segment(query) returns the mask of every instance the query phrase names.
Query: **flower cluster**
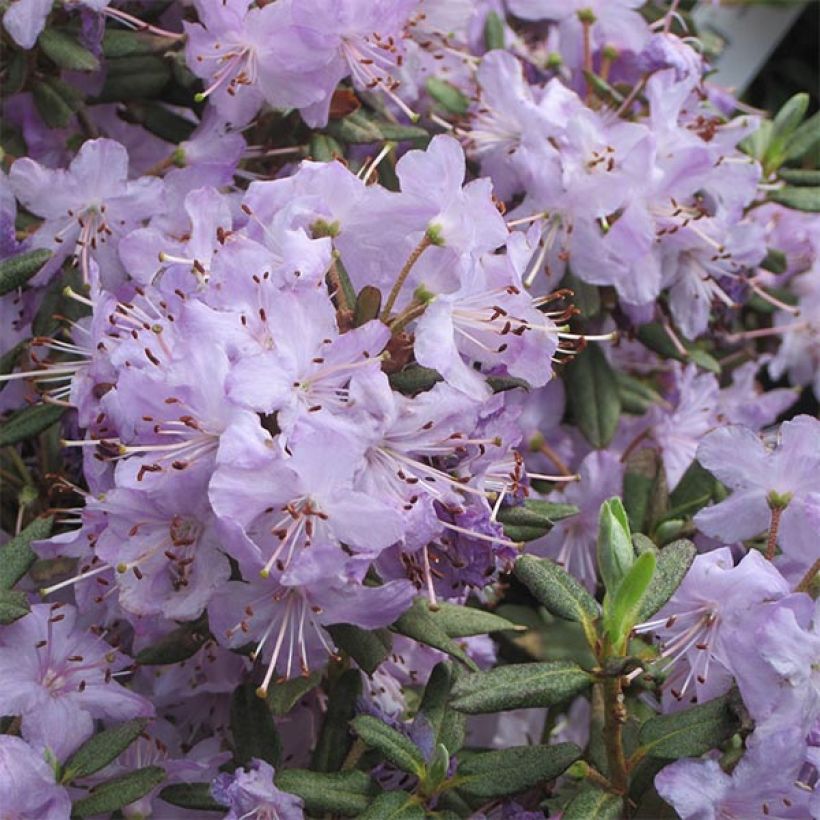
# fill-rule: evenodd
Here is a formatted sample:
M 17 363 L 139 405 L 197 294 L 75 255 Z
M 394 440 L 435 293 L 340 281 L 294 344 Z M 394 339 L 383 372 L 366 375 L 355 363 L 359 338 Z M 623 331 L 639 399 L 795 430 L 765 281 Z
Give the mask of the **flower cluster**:
M 820 227 L 812 161 L 818 135 L 800 94 L 770 120 L 710 81 L 711 62 L 677 4 L 631 0 L 232 0 L 161 4 L 12 0 L 2 15 L 6 61 L 0 182 L 0 476 L 8 489 L 0 509 L 0 802 L 14 817 L 187 816 L 209 809 L 230 818 L 405 815 L 504 818 L 610 815 L 663 798 L 682 817 L 820 817 L 820 612 L 817 608 L 820 539 Z

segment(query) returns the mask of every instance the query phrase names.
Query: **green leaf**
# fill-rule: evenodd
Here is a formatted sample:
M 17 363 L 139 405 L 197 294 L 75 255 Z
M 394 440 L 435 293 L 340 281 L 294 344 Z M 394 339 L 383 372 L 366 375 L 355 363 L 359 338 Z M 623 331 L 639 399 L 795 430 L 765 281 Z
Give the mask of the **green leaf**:
M 613 106 L 618 106 L 625 101 L 625 97 L 619 91 L 592 71 L 584 70 L 583 75 L 589 86 L 598 98 Z
M 797 210 L 811 212 L 816 212 L 820 211 L 820 187 L 786 187 L 770 193 L 769 200 L 776 202 L 790 208 Z
M 787 139 L 784 150 L 784 161 L 790 161 L 799 160 L 811 152 L 820 140 L 820 112 L 817 112 L 800 125 Z
M 379 142 L 387 140 L 398 141 L 405 140 L 424 139 L 429 136 L 425 129 L 415 126 L 402 125 L 383 120 L 378 120 L 363 109 L 359 110 L 343 118 L 330 122 L 326 129 L 328 134 L 344 143 L 357 144 Z
M 780 168 L 778 176 L 789 184 L 800 186 L 820 186 L 820 170 L 804 169 Z M 762 262 L 762 266 L 766 267 Z
M 133 720 L 105 730 L 93 736 L 77 750 L 65 764 L 60 782 L 65 784 L 77 779 L 86 777 L 102 769 L 117 758 L 144 730 L 148 721 L 142 718 Z
M 6 71 L 3 84 L 3 95 L 7 98 L 23 90 L 26 81 L 28 76 L 29 67 L 26 52 L 19 50 L 13 50 L 9 55 L 8 51 L 4 56 L 6 61 Z
M 722 371 L 720 363 L 705 351 L 695 347 L 692 343 L 682 340 L 684 347 L 687 351 L 687 356 L 681 354 L 671 340 L 663 327 L 660 323 L 649 323 L 639 327 L 637 335 L 640 342 L 650 349 L 664 357 L 683 362 L 694 361 L 699 367 L 718 374 Z
M 58 405 L 43 403 L 27 407 L 14 414 L 0 426 L 0 447 L 12 445 L 39 434 L 53 425 L 61 418 L 66 408 Z
M 33 521 L 17 535 L 0 548 L 0 589 L 11 589 L 22 577 L 36 559 L 36 555 L 30 547 L 31 542 L 47 538 L 50 534 L 53 524 L 53 517 L 38 518 Z
M 562 702 L 586 689 L 592 681 L 592 676 L 572 661 L 547 661 L 543 662 L 506 665 L 465 676 L 453 688 L 453 707 L 468 714 L 480 714 L 522 708 L 550 706 Z
M 387 629 L 371 630 L 366 630 L 350 624 L 336 624 L 327 628 L 336 646 L 352 657 L 363 671 L 371 675 L 388 656 L 392 647 L 392 635 Z
M 358 820 L 424 820 L 427 814 L 416 798 L 404 791 L 390 791 L 379 795 L 371 804 L 368 809 L 359 816 Z
M 174 783 L 163 788 L 159 793 L 159 798 L 169 804 L 182 808 L 199 811 L 217 811 L 225 813 L 226 807 L 215 800 L 211 795 L 211 785 L 209 781 L 199 783 Z
M 96 100 L 98 102 L 112 102 L 157 97 L 171 79 L 171 68 L 168 62 L 161 57 L 153 55 L 136 55 L 107 60 L 108 70 L 104 84 Z
M 235 689 L 231 700 L 230 715 L 230 724 L 234 743 L 236 760 L 241 765 L 246 766 L 252 758 L 258 758 L 266 761 L 276 767 L 281 753 L 281 742 L 274 723 L 273 717 L 264 700 L 257 696 L 255 685 L 246 682 Z
M 420 777 L 425 769 L 425 761 L 419 748 L 406 736 L 371 715 L 361 715 L 352 720 L 352 727 L 357 734 L 369 747 L 378 751 L 385 759 L 396 767 L 402 770 Z
M 484 31 L 484 39 L 486 50 L 505 49 L 504 23 L 502 18 L 494 11 L 490 11 L 485 18 Z
M 28 347 L 30 340 L 24 339 L 5 352 L 0 358 L 0 375 L 6 375 L 12 372 L 17 365 L 21 353 Z M 8 382 L 0 382 L 0 391 L 2 391 Z
M 114 812 L 134 802 L 149 792 L 165 779 L 165 771 L 159 766 L 150 766 L 132 771 L 124 775 L 104 782 L 94 787 L 88 796 L 75 801 L 72 805 L 71 817 L 86 817 Z
M 662 403 L 662 397 L 653 389 L 640 380 L 620 371 L 615 372 L 622 409 L 626 412 L 635 415 L 641 415 L 654 405 Z
M 598 603 L 576 579 L 550 559 L 540 559 L 526 554 L 517 560 L 514 573 L 530 591 L 536 599 L 552 613 L 564 619 L 581 623 L 592 622 L 601 615 L 601 608 Z
M 63 30 L 48 27 L 43 30 L 38 39 L 38 44 L 44 53 L 55 63 L 62 68 L 81 71 L 95 71 L 101 66 L 94 54 L 84 47 L 72 36 Z
M 439 603 L 437 610 L 430 613 L 432 618 L 450 638 L 459 638 L 480 635 L 509 630 L 519 630 L 518 626 L 504 618 L 474 607 L 444 603 Z
M 619 820 L 623 815 L 623 798 L 610 792 L 604 791 L 592 785 L 585 785 L 577 795 L 571 801 L 562 815 L 562 820 Z
M 678 484 L 670 495 L 671 508 L 668 512 L 666 517 L 679 518 L 683 516 L 690 515 L 706 505 L 714 495 L 716 487 L 716 482 L 713 476 L 695 460 L 687 470 Z
M 395 623 L 391 628 L 400 634 L 441 651 L 462 662 L 469 668 L 474 670 L 478 668 L 474 662 L 457 643 L 452 640 L 433 618 L 426 598 L 418 597 L 413 604 Z
M 372 798 L 379 793 L 380 789 L 365 772 L 357 771 L 330 773 L 321 773 L 299 769 L 287 769 L 278 771 L 274 782 L 282 790 L 298 796 L 304 801 L 306 810 L 315 815 L 329 813 L 347 816 L 357 816 L 366 810 Z
M 682 711 L 649 719 L 640 729 L 639 740 L 642 752 L 656 758 L 675 759 L 686 757 L 697 757 L 716 747 L 734 734 L 740 723 L 733 708 L 737 695 L 731 692 L 726 695 Z
M 49 128 L 64 128 L 68 126 L 77 110 L 81 107 L 81 101 L 78 97 L 77 92 L 65 83 L 55 78 L 47 78 L 35 84 L 32 89 L 34 101 L 39 114 Z
M 579 310 L 582 317 L 588 319 L 597 316 L 601 309 L 601 301 L 599 288 L 580 279 L 570 271 L 564 277 L 561 283 L 561 287 L 570 289 L 573 293 L 572 300 L 572 305 Z
M 38 249 L 8 257 L 0 263 L 0 295 L 4 295 L 20 287 L 33 277 L 52 256 L 52 251 L 45 249 Z
M 311 767 L 320 772 L 329 772 L 339 770 L 351 744 L 349 723 L 355 715 L 356 702 L 361 693 L 361 673 L 356 669 L 349 669 L 343 673 L 336 683 L 329 697 L 327 709 L 319 738 L 313 752 Z
M 141 56 L 165 52 L 169 47 L 169 42 L 167 38 L 148 34 L 143 32 L 131 31 L 120 29 L 115 29 L 108 27 L 103 35 L 102 46 L 103 55 L 110 60 L 123 57 Z
M 464 115 L 468 112 L 470 104 L 469 98 L 454 85 L 435 76 L 429 76 L 426 82 L 426 89 L 431 98 L 437 102 L 447 111 L 453 114 L 460 115 Z
M 358 327 L 374 319 L 378 318 L 380 312 L 382 296 L 381 291 L 377 288 L 370 285 L 365 285 L 356 297 L 354 312 L 354 317 L 353 321 L 354 327 Z
M 156 101 L 132 101 L 120 115 L 122 119 L 141 125 L 149 132 L 172 144 L 177 145 L 189 139 L 193 132 L 195 125 L 188 120 L 176 114 L 165 106 Z
M 486 381 L 488 385 L 494 393 L 499 393 L 517 389 L 530 390 L 530 385 L 522 379 L 510 376 L 487 376 Z
M 572 743 L 561 743 L 553 745 L 540 745 L 513 747 L 501 750 L 480 753 L 472 756 L 459 766 L 457 775 L 467 781 L 459 784 L 459 791 L 470 797 L 485 798 L 501 797 L 518 793 L 544 782 L 553 780 L 564 772 L 570 765 L 581 757 L 581 749 Z
M 176 663 L 186 660 L 196 654 L 199 650 L 210 637 L 208 627 L 207 618 L 203 617 L 196 621 L 184 623 L 177 628 L 160 639 L 155 643 L 141 650 L 135 657 L 136 662 L 142 665 L 164 665 Z
M 552 529 L 556 522 L 577 514 L 579 509 L 573 505 L 556 503 L 538 499 L 527 499 L 522 506 L 504 507 L 498 510 L 497 521 L 502 524 L 507 537 L 515 541 L 529 541 L 541 537 Z
M 568 402 L 574 419 L 581 431 L 592 446 L 599 449 L 604 447 L 612 440 L 620 418 L 621 408 L 617 382 L 613 371 L 597 343 L 591 343 L 566 367 L 565 376 Z
M 598 568 L 608 594 L 614 594 L 633 565 L 635 555 L 631 539 L 631 532 L 627 515 L 622 502 L 619 498 L 614 497 L 604 502 L 600 508 L 597 547 L 597 560 Z
M 429 391 L 437 383 L 444 379 L 435 369 L 412 365 L 397 373 L 390 374 L 389 381 L 392 389 L 407 396 L 414 396 L 419 393 Z
M 309 155 L 312 160 L 319 162 L 329 162 L 344 157 L 344 149 L 337 140 L 325 134 L 314 132 L 311 136 L 309 147 Z
M 772 129 L 772 138 L 777 141 L 791 135 L 802 122 L 808 109 L 810 98 L 807 93 L 799 92 L 791 97 L 779 110 L 773 120 Z
M 643 600 L 654 574 L 656 563 L 655 553 L 647 551 L 638 557 L 615 591 L 611 598 L 604 602 L 604 625 L 612 643 L 619 644 L 626 638 L 637 621 Z M 630 541 L 630 549 L 634 551 Z
M 25 592 L 17 590 L 5 589 L 0 589 L 0 625 L 7 625 L 28 614 L 30 610 L 30 606 L 28 601 L 28 597 Z
M 623 500 L 631 531 L 649 530 L 654 522 L 667 511 L 669 499 L 666 484 L 665 475 L 659 453 L 653 447 L 645 447 L 630 453 L 626 461 L 623 483 Z
M 321 674 L 317 671 L 305 677 L 301 676 L 293 679 L 274 683 L 268 691 L 267 698 L 268 707 L 275 716 L 284 716 L 292 709 L 301 698 L 316 687 L 321 679 Z
M 781 250 L 773 248 L 768 248 L 766 256 L 759 266 L 764 269 L 777 274 L 785 273 L 788 268 L 788 260 L 786 254 Z
M 637 618 L 637 622 L 645 621 L 657 612 L 672 596 L 679 586 L 692 564 L 697 553 L 695 546 L 688 540 L 679 540 L 668 545 L 658 552 L 656 556 L 657 561 L 654 575 L 641 604 Z
M 458 669 L 449 662 L 444 661 L 437 664 L 432 670 L 423 694 L 418 713 L 427 723 L 433 731 L 436 742 L 443 745 L 452 754 L 456 753 L 463 743 L 466 720 L 465 715 L 450 708 L 449 703 L 452 688 L 458 676 Z

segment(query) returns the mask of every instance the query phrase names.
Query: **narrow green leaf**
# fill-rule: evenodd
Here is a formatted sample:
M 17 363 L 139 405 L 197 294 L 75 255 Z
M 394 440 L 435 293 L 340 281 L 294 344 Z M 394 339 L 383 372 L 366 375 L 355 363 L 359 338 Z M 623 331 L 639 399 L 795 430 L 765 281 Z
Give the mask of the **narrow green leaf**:
M 778 176 L 789 184 L 799 186 L 820 186 L 820 170 L 805 169 L 780 168 Z
M 381 791 L 366 773 L 358 771 L 331 773 L 321 773 L 299 769 L 287 769 L 278 771 L 274 782 L 282 790 L 298 796 L 304 801 L 307 812 L 317 815 L 326 813 L 339 814 L 346 816 L 358 816 L 367 809 L 371 799 Z
M 57 405 L 44 403 L 30 406 L 18 411 L 0 425 L 0 447 L 12 445 L 39 434 L 53 425 L 61 418 L 67 408 Z
M 705 351 L 695 347 L 691 342 L 682 341 L 687 351 L 687 356 L 682 355 L 673 343 L 660 323 L 649 323 L 639 327 L 637 336 L 640 342 L 650 349 L 664 357 L 683 362 L 692 361 L 702 368 L 718 374 L 721 372 L 720 363 Z
M 499 393 L 517 389 L 530 390 L 530 385 L 522 379 L 510 376 L 487 376 L 486 381 L 488 385 L 494 393 Z
M 502 18 L 494 11 L 490 11 L 485 18 L 484 31 L 484 39 L 486 50 L 505 49 L 504 23 Z
M 479 672 L 463 677 L 453 688 L 452 707 L 469 714 L 480 714 L 522 708 L 550 706 L 563 701 L 581 692 L 591 684 L 592 676 L 572 661 L 547 661 L 535 663 L 513 664 L 496 667 L 486 672 Z
M 619 421 L 621 410 L 617 381 L 612 369 L 598 344 L 592 342 L 567 367 L 565 373 L 568 403 L 573 416 L 581 431 L 592 446 L 599 449 L 605 447 L 613 437 Z
M 624 102 L 625 98 L 619 91 L 592 71 L 584 70 L 583 75 L 589 86 L 598 98 L 605 102 L 613 106 L 617 106 Z
M 371 675 L 388 656 L 392 646 L 392 635 L 387 629 L 371 630 L 366 630 L 350 624 L 337 624 L 329 627 L 328 630 L 336 646 L 352 657 L 363 671 Z
M 614 497 L 601 504 L 597 545 L 597 560 L 598 568 L 608 594 L 614 594 L 632 566 L 635 557 L 631 539 L 631 532 L 626 511 L 620 498 Z
M 586 785 L 581 790 L 571 801 L 562 815 L 562 820 L 619 820 L 623 815 L 624 806 L 622 798 L 610 792 L 604 791 L 592 785 Z
M 786 254 L 781 250 L 774 248 L 768 248 L 766 256 L 759 266 L 764 269 L 777 274 L 785 273 L 788 268 L 788 260 Z
M 736 701 L 736 694 L 731 692 L 726 695 L 682 711 L 650 718 L 642 727 L 639 736 L 640 745 L 645 753 L 657 758 L 674 759 L 685 757 L 697 757 L 713 749 L 735 733 L 740 723 L 732 706 Z
M 390 791 L 379 795 L 371 804 L 368 809 L 359 816 L 358 820 L 424 820 L 427 814 L 416 798 L 404 791 Z
M 564 772 L 570 765 L 581 757 L 581 749 L 572 743 L 561 743 L 553 745 L 540 745 L 513 747 L 501 750 L 484 752 L 473 756 L 460 765 L 457 774 L 467 781 L 459 785 L 459 791 L 470 797 L 487 798 L 501 797 L 518 793 L 539 784 L 553 780 Z
M 438 610 L 430 612 L 432 618 L 450 638 L 460 638 L 508 630 L 518 630 L 518 626 L 504 618 L 477 608 L 440 602 Z
M 572 291 L 572 306 L 579 310 L 582 317 L 588 319 L 595 317 L 601 312 L 601 301 L 599 288 L 580 279 L 569 270 L 562 280 L 560 287 L 567 288 Z
M 419 393 L 428 391 L 437 383 L 444 379 L 435 369 L 412 365 L 397 373 L 390 374 L 389 379 L 391 388 L 404 395 L 413 396 Z
M 4 295 L 23 285 L 38 272 L 53 254 L 49 249 L 37 249 L 6 258 L 0 264 L 0 295 Z
M 49 27 L 45 27 L 38 39 L 38 44 L 44 53 L 55 63 L 62 68 L 81 71 L 94 71 L 100 68 L 100 64 L 94 54 L 84 47 L 70 34 L 62 30 Z
M 142 56 L 166 51 L 170 45 L 167 38 L 148 34 L 143 32 L 131 31 L 120 29 L 115 29 L 108 27 L 103 36 L 102 47 L 103 55 L 109 60 L 123 57 Z
M 632 531 L 648 530 L 657 518 L 665 513 L 668 506 L 668 497 L 662 463 L 658 451 L 651 447 L 645 447 L 632 452 L 627 458 L 625 467 L 623 483 L 623 501 L 627 514 L 629 524 Z
M 641 415 L 654 405 L 662 403 L 662 397 L 652 388 L 640 380 L 620 371 L 615 372 L 622 407 L 625 412 L 635 415 Z
M 791 97 L 780 109 L 774 117 L 772 127 L 772 141 L 783 141 L 793 134 L 796 129 L 802 122 L 808 109 L 810 98 L 807 93 L 799 92 Z
M 159 798 L 167 803 L 181 808 L 199 811 L 215 811 L 225 813 L 227 807 L 215 801 L 211 794 L 211 785 L 209 781 L 199 783 L 173 783 L 163 788 L 159 793 Z
M 149 792 L 165 779 L 165 771 L 161 767 L 151 766 L 132 771 L 124 775 L 104 782 L 94 787 L 88 796 L 75 801 L 72 805 L 71 817 L 87 817 L 114 812 L 134 802 Z
M 498 511 L 497 520 L 503 525 L 505 534 L 510 539 L 517 542 L 527 542 L 541 537 L 551 530 L 556 522 L 577 514 L 579 510 L 575 505 L 555 503 L 539 499 L 527 499 L 522 506 L 504 507 Z
M 398 768 L 409 773 L 421 776 L 425 768 L 425 762 L 420 750 L 409 738 L 371 715 L 361 715 L 352 720 L 352 727 L 361 739 L 371 748 L 376 750 L 389 762 Z
M 349 669 L 337 680 L 328 700 L 328 705 L 319 738 L 313 752 L 311 767 L 320 772 L 333 772 L 340 768 L 351 744 L 351 735 L 349 729 L 349 722 L 354 717 L 357 700 L 361 693 L 361 673 L 356 669 Z
M 820 211 L 820 187 L 786 187 L 770 193 L 769 199 L 792 209 L 809 212 L 816 212 Z
M 815 145 L 820 141 L 820 112 L 817 112 L 805 121 L 790 135 L 786 141 L 784 152 L 784 161 L 800 160 L 814 149 Z
M 142 665 L 164 665 L 176 663 L 186 660 L 196 654 L 199 650 L 210 637 L 207 618 L 203 617 L 195 621 L 185 623 L 141 651 L 135 657 L 136 662 Z
M 196 126 L 188 120 L 176 114 L 161 103 L 150 100 L 144 101 L 133 101 L 128 105 L 120 116 L 127 121 L 142 125 L 149 132 L 174 145 L 178 145 L 190 138 Z
M 275 767 L 278 763 L 281 752 L 281 742 L 274 723 L 273 717 L 264 700 L 257 696 L 256 687 L 251 683 L 245 683 L 236 688 L 231 699 L 230 722 L 234 742 L 236 759 L 240 765 L 247 765 L 252 758 L 258 758 L 266 761 Z
M 0 375 L 6 375 L 12 372 L 17 365 L 21 354 L 28 346 L 30 340 L 24 339 L 5 352 L 0 358 Z M 0 391 L 2 391 L 8 382 L 0 382 Z
M 447 111 L 453 114 L 460 115 L 464 115 L 468 112 L 470 103 L 469 98 L 454 85 L 435 76 L 429 76 L 425 84 L 428 94 Z
M 277 716 L 284 716 L 295 706 L 298 701 L 317 686 L 321 679 L 321 674 L 317 671 L 305 677 L 301 676 L 290 680 L 274 683 L 268 691 L 267 704 L 272 713 Z
M 413 605 L 390 627 L 400 634 L 444 652 L 462 662 L 470 669 L 477 670 L 477 666 L 458 644 L 454 642 L 432 617 L 427 600 L 423 596 L 415 599 Z
M 617 588 L 609 601 L 605 602 L 604 611 L 604 626 L 611 640 L 616 644 L 623 641 L 637 621 L 644 597 L 654 574 L 656 563 L 655 553 L 645 551 L 636 560 Z
M 64 83 L 52 78 L 35 83 L 32 89 L 35 105 L 39 114 L 49 128 L 64 128 L 68 126 L 72 118 L 78 109 L 75 96 L 63 94 Z
M 61 782 L 65 783 L 94 774 L 116 759 L 141 734 L 148 722 L 146 718 L 133 720 L 105 730 L 93 736 L 76 751 L 64 766 Z
M 357 144 L 380 142 L 386 140 L 408 140 L 419 139 L 428 137 L 427 131 L 421 127 L 397 124 L 384 120 L 378 120 L 363 109 L 338 120 L 331 121 L 327 127 L 327 133 L 344 143 Z
M 369 321 L 378 318 L 380 312 L 382 296 L 381 291 L 377 288 L 370 285 L 365 285 L 356 297 L 354 312 L 354 327 L 358 327 Z
M 157 97 L 171 79 L 171 68 L 168 62 L 161 57 L 152 55 L 139 55 L 107 60 L 108 70 L 104 84 L 96 100 L 98 102 L 110 102 L 151 98 Z
M 601 615 L 601 608 L 598 603 L 576 579 L 550 559 L 542 559 L 527 554 L 516 561 L 515 574 L 530 591 L 536 599 L 552 613 L 564 619 L 581 623 L 592 622 Z
M 312 160 L 319 162 L 330 162 L 338 158 L 344 157 L 344 149 L 337 140 L 328 135 L 315 132 L 311 136 L 309 147 L 309 155 Z
M 31 542 L 47 538 L 50 534 L 53 524 L 53 517 L 38 518 L 33 521 L 17 535 L 0 548 L 0 589 L 11 589 L 26 572 L 36 559 L 36 555 L 30 547 Z
M 449 662 L 440 662 L 433 669 L 426 685 L 416 720 L 425 720 L 432 730 L 437 743 L 444 746 L 451 755 L 457 753 L 464 743 L 466 726 L 466 715 L 452 708 L 449 703 L 452 687 L 462 674 L 461 669 Z
M 0 625 L 7 625 L 21 618 L 29 613 L 30 607 L 26 593 L 20 590 L 4 589 L 0 589 Z
M 641 604 L 637 618 L 638 622 L 646 620 L 656 613 L 669 600 L 680 585 L 692 564 L 697 553 L 695 546 L 688 540 L 679 540 L 668 545 L 658 552 L 656 556 L 657 562 L 654 575 Z

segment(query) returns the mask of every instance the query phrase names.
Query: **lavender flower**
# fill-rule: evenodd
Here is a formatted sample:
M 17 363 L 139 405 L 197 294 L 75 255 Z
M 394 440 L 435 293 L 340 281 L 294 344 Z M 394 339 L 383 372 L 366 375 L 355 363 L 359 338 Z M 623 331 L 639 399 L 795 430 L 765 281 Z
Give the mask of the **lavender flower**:
M 3 734 L 0 739 L 0 804 L 7 815 L 22 820 L 59 820 L 70 815 L 71 801 L 67 791 L 55 782 L 55 773 L 47 761 L 22 739 L 13 735 Z

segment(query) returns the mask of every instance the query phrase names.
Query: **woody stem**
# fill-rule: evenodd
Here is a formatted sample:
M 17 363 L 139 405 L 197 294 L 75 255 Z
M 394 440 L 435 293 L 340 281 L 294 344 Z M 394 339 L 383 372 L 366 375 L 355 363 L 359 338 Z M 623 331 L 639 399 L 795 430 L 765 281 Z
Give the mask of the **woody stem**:
M 779 506 L 771 506 L 771 519 L 765 555 L 766 559 L 770 561 L 774 558 L 776 549 L 779 526 L 783 507 Z
M 388 319 L 400 292 L 411 270 L 422 254 L 433 242 L 429 234 L 425 234 L 419 244 L 414 248 L 401 270 L 389 294 L 383 310 L 381 316 L 382 321 L 387 322 Z

